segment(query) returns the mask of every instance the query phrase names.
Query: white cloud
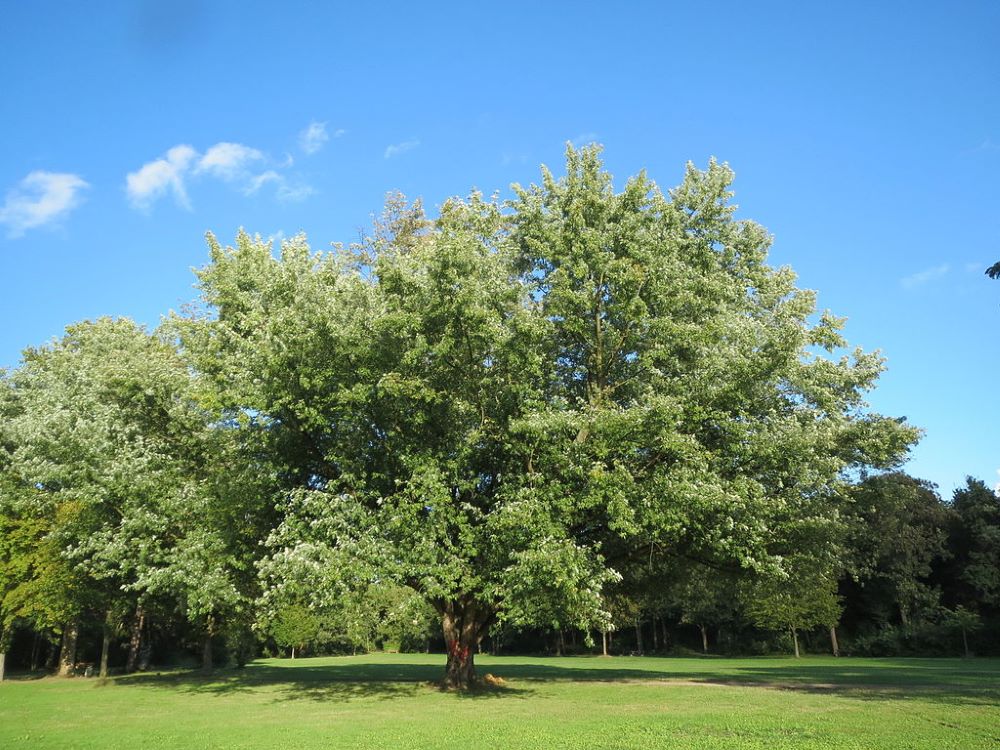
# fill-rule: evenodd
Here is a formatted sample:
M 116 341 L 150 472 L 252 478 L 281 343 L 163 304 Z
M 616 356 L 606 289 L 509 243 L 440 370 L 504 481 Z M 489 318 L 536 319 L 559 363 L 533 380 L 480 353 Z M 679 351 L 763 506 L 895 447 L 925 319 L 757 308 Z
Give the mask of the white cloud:
M 126 187 L 128 196 L 133 206 L 142 210 L 148 210 L 151 204 L 169 191 L 173 193 L 178 204 L 185 208 L 191 209 L 184 182 L 184 178 L 192 163 L 197 158 L 197 153 L 190 145 L 179 145 L 170 149 L 165 156 L 145 164 L 138 171 L 127 174 Z
M 946 263 L 938 266 L 932 267 L 905 277 L 900 280 L 901 285 L 905 288 L 914 288 L 925 284 L 945 276 L 950 270 L 950 265 Z
M 290 155 L 281 163 L 277 164 L 258 149 L 234 142 L 221 142 L 211 146 L 201 155 L 190 145 L 179 145 L 170 149 L 166 155 L 144 165 L 138 170 L 127 175 L 126 184 L 127 194 L 134 208 L 147 211 L 153 203 L 171 191 L 178 204 L 187 209 L 191 208 L 187 192 L 186 180 L 190 178 L 212 177 L 230 184 L 248 196 L 257 194 L 266 185 L 273 184 L 275 198 L 284 201 L 301 200 L 314 193 L 313 189 L 305 184 L 289 184 L 288 177 L 280 171 L 290 167 L 293 161 Z M 264 171 L 253 171 L 254 166 Z
M 16 187 L 8 192 L 3 206 L 0 210 L 0 223 L 8 227 L 9 236 L 13 238 L 20 237 L 29 229 L 37 228 L 56 221 L 64 217 L 80 203 L 80 192 L 90 186 L 80 176 L 70 173 L 57 173 L 42 171 L 32 171 Z
M 387 146 L 384 152 L 384 159 L 389 159 L 414 149 L 420 145 L 420 141 L 414 138 L 400 143 Z
M 307 154 L 313 154 L 319 151 L 330 138 L 326 130 L 326 123 L 322 122 L 312 121 L 299 135 L 299 144 L 302 151 Z M 343 131 L 338 130 L 334 137 L 338 137 L 343 134 Z
M 252 195 L 259 191 L 261 187 L 270 182 L 275 182 L 282 183 L 285 179 L 274 170 L 269 170 L 251 177 L 245 187 L 243 191 L 245 195 Z
M 343 128 L 340 128 L 333 132 L 333 138 L 338 138 L 342 137 L 347 134 L 347 130 Z
M 247 164 L 264 159 L 263 155 L 259 150 L 237 143 L 221 142 L 210 147 L 199 161 L 195 173 L 208 173 L 225 180 L 232 181 L 241 180 L 247 177 Z
M 570 141 L 575 148 L 579 148 L 581 147 L 597 141 L 599 137 L 597 133 L 593 132 L 585 132 L 578 135 Z

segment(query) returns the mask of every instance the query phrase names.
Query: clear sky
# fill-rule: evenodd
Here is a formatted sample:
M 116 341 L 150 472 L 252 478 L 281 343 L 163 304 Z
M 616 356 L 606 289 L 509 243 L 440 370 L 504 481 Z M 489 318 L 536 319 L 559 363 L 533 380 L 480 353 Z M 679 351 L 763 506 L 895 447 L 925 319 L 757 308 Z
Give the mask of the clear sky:
M 848 317 L 847 339 L 885 354 L 889 368 L 870 400 L 876 410 L 906 418 L 927 431 L 907 470 L 939 484 L 945 497 L 970 474 L 996 484 L 1000 465 L 1000 284 L 982 273 L 1000 254 L 1000 2 L 613 2 L 396 3 L 151 1 L 89 3 L 0 0 L 0 321 L 0 366 L 16 366 L 21 348 L 49 341 L 71 322 L 103 315 L 128 316 L 153 326 L 161 315 L 194 298 L 191 268 L 206 263 L 205 231 L 230 242 L 239 227 L 274 238 L 305 231 L 315 249 L 355 239 L 391 189 L 422 197 L 432 211 L 445 197 L 477 189 L 509 195 L 509 183 L 536 181 L 541 162 L 560 170 L 565 142 L 599 141 L 618 184 L 643 167 L 663 188 L 677 184 L 688 159 L 703 167 L 712 155 L 734 167 L 740 215 L 763 223 L 775 235 L 771 263 L 795 268 L 801 286 L 818 290 L 820 307 Z

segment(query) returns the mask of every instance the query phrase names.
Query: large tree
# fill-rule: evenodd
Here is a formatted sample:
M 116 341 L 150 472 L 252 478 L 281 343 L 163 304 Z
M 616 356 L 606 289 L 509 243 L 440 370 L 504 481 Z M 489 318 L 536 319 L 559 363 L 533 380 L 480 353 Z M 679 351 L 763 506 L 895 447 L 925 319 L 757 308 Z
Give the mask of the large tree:
M 215 385 L 219 405 L 232 423 L 255 435 L 279 484 L 284 519 L 270 539 L 269 578 L 324 571 L 323 584 L 334 593 L 394 580 L 417 590 L 439 613 L 448 650 L 446 683 L 465 687 L 475 679 L 472 653 L 493 622 L 542 620 L 586 627 L 606 622 L 601 593 L 617 576 L 614 557 L 667 551 L 734 568 L 779 569 L 783 552 L 802 529 L 830 526 L 835 485 L 852 465 L 891 465 L 917 436 L 911 427 L 867 412 L 863 398 L 883 367 L 879 356 L 858 351 L 835 358 L 814 353 L 842 349 L 841 320 L 814 312 L 814 294 L 796 288 L 791 270 L 766 266 L 769 235 L 755 223 L 734 219 L 728 167 L 689 168 L 680 187 L 666 195 L 641 174 L 616 194 L 595 148 L 567 152 L 567 176 L 522 189 L 508 205 L 478 196 L 447 202 L 434 222 L 396 200 L 374 236 L 360 247 L 314 255 L 301 237 L 284 243 L 278 258 L 268 244 L 241 233 L 232 249 L 210 238 L 211 264 L 199 272 L 205 312 L 174 324 L 190 362 Z

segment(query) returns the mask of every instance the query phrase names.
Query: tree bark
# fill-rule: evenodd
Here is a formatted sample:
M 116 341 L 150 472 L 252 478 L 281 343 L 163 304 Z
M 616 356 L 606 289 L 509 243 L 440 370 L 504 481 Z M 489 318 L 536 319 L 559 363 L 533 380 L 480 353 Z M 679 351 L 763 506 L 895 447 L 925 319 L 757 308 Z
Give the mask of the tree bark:
M 793 638 L 794 648 L 794 654 L 796 658 L 800 658 L 800 653 L 798 637 L 796 628 L 791 628 Z
M 709 649 L 708 636 L 707 626 L 703 624 L 699 626 L 701 633 L 703 649 L 703 653 L 707 654 Z
M 129 648 L 126 664 L 126 672 L 131 673 L 135 672 L 137 668 L 142 644 L 142 633 L 145 622 L 145 612 L 142 605 L 138 605 L 136 609 L 130 629 Z
M 642 632 L 642 626 L 641 621 L 637 618 L 635 622 L 635 627 L 637 643 L 637 654 L 642 655 L 644 651 Z
M 438 607 L 442 618 L 442 627 L 447 653 L 447 659 L 443 685 L 449 688 L 465 690 L 476 684 L 476 674 L 474 664 L 474 650 L 481 636 L 486 633 L 492 620 L 492 613 L 472 597 L 463 597 L 459 599 L 441 602 Z
M 658 652 L 659 648 L 658 643 L 657 620 L 655 615 L 653 615 L 651 624 L 652 636 L 652 648 L 654 653 Z
M 3 682 L 5 678 L 5 669 L 6 653 L 6 649 L 2 649 L 4 650 L 0 650 L 0 682 Z
M 834 657 L 839 657 L 839 647 L 836 629 L 836 626 L 830 626 L 830 634 L 832 653 Z
M 965 658 L 970 658 L 970 652 L 967 637 L 967 631 L 965 627 L 961 628 L 962 634 L 964 650 L 964 654 Z M 2 679 L 2 674 L 0 674 L 0 679 Z
M 77 643 L 79 632 L 79 620 L 73 620 L 66 623 L 63 633 L 58 676 L 71 676 L 76 661 Z
M 55 668 L 59 649 L 54 640 L 50 639 L 47 640 L 48 648 L 45 664 L 45 668 L 48 672 Z M 50 633 L 50 636 L 55 634 Z
M 291 658 L 293 661 L 296 657 L 296 651 L 295 646 L 291 646 Z
M 106 614 L 102 635 L 102 647 L 100 659 L 99 677 L 104 678 L 108 677 L 108 662 L 112 630 L 111 619 L 112 621 L 112 612 L 110 609 Z
M 38 661 L 40 654 L 42 640 L 39 633 L 35 632 L 34 634 L 29 667 L 31 673 L 35 672 L 38 668 Z
M 206 672 L 210 672 L 213 667 L 212 641 L 215 629 L 215 619 L 213 615 L 208 615 L 206 622 L 206 628 L 202 644 L 202 671 Z

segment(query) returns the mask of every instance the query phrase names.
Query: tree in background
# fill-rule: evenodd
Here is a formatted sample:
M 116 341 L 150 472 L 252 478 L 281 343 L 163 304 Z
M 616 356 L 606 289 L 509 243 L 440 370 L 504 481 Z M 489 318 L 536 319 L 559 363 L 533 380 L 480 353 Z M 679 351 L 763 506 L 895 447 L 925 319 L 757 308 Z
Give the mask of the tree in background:
M 752 580 L 744 591 L 746 612 L 759 626 L 770 629 L 785 629 L 792 635 L 795 657 L 800 657 L 799 632 L 819 626 L 835 627 L 840 617 L 842 608 L 837 592 L 837 577 L 834 571 L 821 559 L 804 552 L 786 560 L 781 570 L 782 575 L 764 575 Z
M 982 481 L 968 477 L 965 487 L 957 489 L 954 493 L 951 506 L 955 514 L 948 541 L 948 546 L 954 558 L 954 568 L 958 577 L 960 603 L 968 607 L 984 606 L 996 613 L 1000 608 L 1000 498 Z
M 855 575 L 864 587 L 872 590 L 871 598 L 896 610 L 885 610 L 881 616 L 887 621 L 897 615 L 902 626 L 907 626 L 912 620 L 934 616 L 938 609 L 940 593 L 930 580 L 935 563 L 947 555 L 946 542 L 952 514 L 938 496 L 934 485 L 897 472 L 869 477 L 853 488 L 849 546 L 853 551 Z

